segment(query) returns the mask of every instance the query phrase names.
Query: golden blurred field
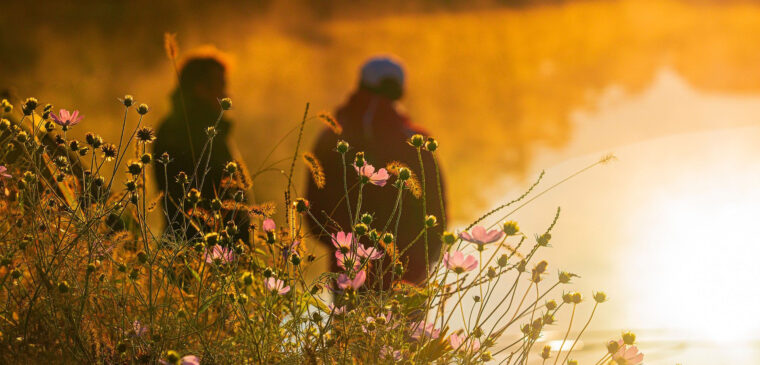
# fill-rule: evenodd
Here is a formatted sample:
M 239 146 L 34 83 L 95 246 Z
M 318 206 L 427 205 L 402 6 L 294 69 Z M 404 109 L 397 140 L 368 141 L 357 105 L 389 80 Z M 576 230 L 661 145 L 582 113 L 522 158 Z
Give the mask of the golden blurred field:
M 228 53 L 235 63 L 229 78 L 237 131 L 235 140 L 253 171 L 276 141 L 298 121 L 307 100 L 315 111 L 333 110 L 355 86 L 357 70 L 363 59 L 376 53 L 393 53 L 405 60 L 409 75 L 408 92 L 404 102 L 414 120 L 432 130 L 442 145 L 443 168 L 448 175 L 454 221 L 463 221 L 490 204 L 482 192 L 493 181 L 508 175 L 520 179 L 538 146 L 561 147 L 573 136 L 572 112 L 593 108 L 601 91 L 614 84 L 633 94 L 649 85 L 658 70 L 669 66 L 696 88 L 744 93 L 760 91 L 760 53 L 753 44 L 760 34 L 760 4 L 743 2 L 661 1 L 619 1 L 579 1 L 511 7 L 495 4 L 437 6 L 434 1 L 396 11 L 378 5 L 379 10 L 357 10 L 355 6 L 333 6 L 325 13 L 276 1 L 247 6 L 202 5 L 180 6 L 181 2 L 120 4 L 91 3 L 80 7 L 51 3 L 36 8 L 20 3 L 5 4 L 1 41 L 0 86 L 11 86 L 20 97 L 34 95 L 57 106 L 82 110 L 87 119 L 78 132 L 93 130 L 112 140 L 117 138 L 121 107 L 116 99 L 127 92 L 153 107 L 147 122 L 155 125 L 166 111 L 174 79 L 169 62 L 163 54 L 162 33 L 177 32 L 182 52 L 209 43 Z M 257 179 L 256 194 L 259 200 L 281 199 L 267 185 L 283 181 L 275 173 Z M 273 161 L 290 155 L 295 139 L 284 144 L 275 154 Z M 310 142 L 321 127 L 316 122 L 307 127 L 306 142 Z

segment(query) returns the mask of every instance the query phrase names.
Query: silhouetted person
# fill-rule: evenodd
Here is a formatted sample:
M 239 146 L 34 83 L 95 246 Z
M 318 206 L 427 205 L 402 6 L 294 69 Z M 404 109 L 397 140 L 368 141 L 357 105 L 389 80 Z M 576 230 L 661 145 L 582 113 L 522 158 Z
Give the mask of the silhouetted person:
M 229 141 L 232 125 L 228 119 L 222 118 L 216 125 L 216 133 L 211 146 L 206 145 L 209 139 L 207 129 L 216 123 L 221 109 L 219 100 L 226 97 L 226 67 L 223 61 L 212 55 L 188 58 L 180 68 L 179 85 L 172 94 L 172 111 L 161 123 L 157 130 L 153 153 L 157 158 L 166 151 L 172 160 L 167 166 L 165 175 L 163 165 L 158 163 L 154 164 L 158 188 L 168 196 L 167 216 L 175 233 L 185 231 L 187 239 L 197 238 L 195 229 L 188 227 L 179 208 L 186 190 L 198 187 L 203 199 L 198 207 L 208 210 L 210 206 L 210 201 L 216 197 L 223 201 L 230 201 L 241 187 L 222 185 L 225 165 L 229 162 L 236 160 L 234 151 Z M 239 233 L 236 237 L 248 241 L 248 217 L 244 206 L 239 204 L 239 211 L 235 213 L 234 220 L 238 225 Z M 183 171 L 191 182 L 185 190 L 175 179 Z M 224 222 L 233 219 L 231 211 L 222 210 Z M 208 170 L 203 178 L 207 158 Z M 189 208 L 191 204 L 186 204 L 184 208 Z M 197 176 L 192 177 L 197 169 Z
M 358 88 L 336 112 L 335 117 L 343 128 L 343 134 L 337 137 L 330 131 L 323 132 L 318 139 L 313 152 L 323 165 L 328 184 L 321 190 L 310 179 L 307 194 L 314 215 L 328 226 L 334 226 L 324 221 L 323 210 L 332 216 L 345 231 L 352 230 L 343 198 L 345 194 L 342 181 L 343 171 L 340 156 L 335 150 L 337 140 L 342 139 L 350 143 L 351 149 L 347 154 L 347 179 L 349 188 L 359 180 L 352 165 L 354 152 L 364 151 L 366 160 L 378 170 L 394 160 L 406 164 L 421 181 L 421 171 L 416 150 L 406 143 L 413 134 L 429 135 L 426 131 L 410 122 L 409 118 L 398 108 L 397 101 L 404 95 L 404 72 L 401 64 L 390 58 L 379 57 L 368 60 L 362 67 Z M 398 191 L 389 184 L 382 188 L 372 185 L 364 186 L 363 193 L 362 212 L 374 213 L 373 228 L 381 230 L 391 214 Z M 403 197 L 402 212 L 396 239 L 397 249 L 401 252 L 423 229 L 423 217 L 422 200 L 406 192 Z M 399 279 L 418 284 L 426 279 L 425 250 L 424 238 L 419 238 L 401 259 L 406 270 L 404 276 Z M 423 160 L 426 175 L 427 213 L 435 215 L 440 223 L 442 217 L 433 159 L 430 153 L 423 151 Z M 439 256 L 443 228 L 439 225 L 428 232 L 429 258 L 431 270 Z M 321 235 L 320 242 L 334 252 L 334 247 L 317 226 L 311 229 L 315 235 Z M 359 189 L 354 189 L 350 194 L 353 214 Z M 339 270 L 335 259 L 332 255 L 332 271 Z M 389 285 L 390 274 L 384 277 L 384 287 Z M 387 230 L 393 234 L 396 219 Z M 387 259 L 383 264 L 386 268 L 391 263 Z M 371 244 L 365 238 L 363 242 L 366 246 Z

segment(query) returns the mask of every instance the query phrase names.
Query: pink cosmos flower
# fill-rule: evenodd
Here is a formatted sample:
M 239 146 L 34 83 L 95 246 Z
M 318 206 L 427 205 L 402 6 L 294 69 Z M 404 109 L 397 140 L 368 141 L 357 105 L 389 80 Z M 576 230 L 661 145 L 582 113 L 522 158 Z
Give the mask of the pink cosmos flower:
M 376 260 L 383 257 L 383 253 L 378 250 L 377 248 L 373 247 L 366 248 L 365 246 L 361 245 L 360 244 L 357 248 L 357 253 L 360 257 L 369 259 L 370 260 Z
M 472 338 L 466 342 L 467 336 L 463 334 L 452 333 L 449 337 L 449 342 L 451 346 L 454 350 L 458 349 L 464 352 L 477 352 L 480 348 L 480 342 L 476 338 Z
M 461 251 L 456 251 L 452 254 L 446 253 L 444 255 L 443 261 L 447 268 L 455 272 L 455 273 L 460 274 L 464 272 L 471 271 L 478 267 L 478 261 L 473 255 L 469 255 L 468 254 L 466 258 Z
M 189 355 L 182 357 L 180 360 L 180 365 L 200 365 L 200 361 L 198 357 L 194 355 Z
M 346 308 L 345 306 L 337 307 L 335 307 L 332 303 L 328 305 L 329 312 L 327 314 L 332 313 L 335 315 L 340 315 L 345 313 L 346 312 Z
M 354 166 L 356 170 L 360 177 L 366 177 L 370 183 L 379 186 L 384 186 L 389 178 L 389 174 L 385 168 L 382 168 L 376 172 L 374 166 L 370 164 L 366 163 L 361 167 Z
M 59 114 L 51 113 L 51 116 L 54 122 L 64 127 L 72 126 L 78 124 L 82 120 L 84 116 L 80 116 L 78 110 L 76 110 L 72 113 L 65 109 L 60 109 Z
M 226 263 L 231 262 L 234 258 L 234 254 L 230 248 L 224 248 L 218 245 L 214 245 L 209 251 L 207 248 L 205 255 L 205 261 L 210 264 L 215 262 L 217 260 L 222 263 Z
M 265 279 L 264 284 L 266 289 L 272 292 L 276 292 L 280 295 L 284 295 L 290 291 L 290 286 L 285 286 L 285 282 L 277 278 L 272 277 Z
M 504 236 L 504 232 L 498 229 L 494 229 L 489 231 L 486 231 L 485 227 L 479 225 L 472 228 L 471 233 L 465 232 L 461 232 L 458 236 L 462 239 L 469 242 L 475 243 L 482 246 L 482 245 L 498 241 Z
M 383 346 L 380 350 L 380 357 L 385 360 L 392 360 L 396 362 L 400 362 L 402 359 L 402 354 L 400 350 L 395 350 L 394 351 L 392 347 L 385 345 L 387 346 Z
M 266 232 L 272 232 L 276 229 L 276 225 L 274 221 L 270 218 L 268 218 L 264 220 L 262 224 L 262 229 Z
M 416 340 L 419 340 L 424 337 L 426 339 L 437 339 L 440 335 L 440 330 L 435 328 L 433 323 L 427 323 L 424 321 L 419 321 L 413 325 L 412 330 L 411 337 Z
M 193 355 L 186 355 L 181 358 L 179 362 L 180 365 L 200 365 L 200 360 L 197 356 Z M 169 361 L 164 360 L 160 360 L 159 362 L 164 365 L 170 365 Z
M 349 252 L 345 253 L 345 254 L 339 251 L 336 251 L 335 254 L 337 261 L 338 266 L 342 269 L 347 271 L 350 267 L 354 271 L 358 269 L 361 265 L 360 258 L 356 253 Z
M 341 273 L 337 279 L 337 284 L 340 289 L 345 290 L 351 289 L 355 290 L 361 287 L 364 283 L 366 279 L 366 272 L 363 270 L 355 274 L 354 279 L 350 279 L 345 273 Z
M 148 327 L 143 325 L 137 320 L 136 319 L 133 323 L 133 328 L 136 337 L 141 337 L 145 335 L 148 331 Z
M 619 340 L 620 347 L 618 351 L 614 354 L 612 358 L 615 363 L 619 365 L 638 365 L 642 363 L 644 357 L 643 353 L 639 353 L 638 347 L 634 346 L 626 346 L 622 340 Z
M 332 235 L 332 242 L 335 247 L 340 251 L 345 253 L 351 248 L 353 240 L 352 233 L 346 233 L 342 231 Z
M 7 167 L 5 166 L 0 165 L 0 178 L 9 178 L 13 177 L 11 175 L 7 173 Z

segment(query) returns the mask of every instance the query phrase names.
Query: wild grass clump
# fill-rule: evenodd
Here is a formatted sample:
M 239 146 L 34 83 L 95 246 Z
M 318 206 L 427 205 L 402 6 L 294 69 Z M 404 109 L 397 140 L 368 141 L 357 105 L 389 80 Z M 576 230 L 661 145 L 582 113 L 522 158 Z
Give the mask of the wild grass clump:
M 425 196 L 425 185 L 441 181 L 425 181 L 424 169 L 439 170 L 437 166 L 422 166 L 422 155 L 438 150 L 438 141 L 417 135 L 408 141 L 419 157 L 418 161 L 367 161 L 361 151 L 352 152 L 348 141 L 336 141 L 336 156 L 347 168 L 342 176 L 324 176 L 317 158 L 310 154 L 301 155 L 315 180 L 344 186 L 347 202 L 350 190 L 359 190 L 358 200 L 347 204 L 352 225 L 337 231 L 321 225 L 314 213 L 334 207 L 312 207 L 307 200 L 291 196 L 294 167 L 300 159 L 295 151 L 282 204 L 257 202 L 247 205 L 244 195 L 260 171 L 250 176 L 239 162 L 231 161 L 224 166 L 224 181 L 212 182 L 205 180 L 216 122 L 210 119 L 207 145 L 200 147 L 195 171 L 185 171 L 177 176 L 147 176 L 150 164 L 171 165 L 172 155 L 153 156 L 149 150 L 155 134 L 143 122 L 151 109 L 125 96 L 123 127 L 131 117 L 138 120 L 133 130 L 123 129 L 120 140 L 111 143 L 90 132 L 82 142 L 67 136 L 69 129 L 86 125 L 78 111 L 53 113 L 51 104 L 41 107 L 33 97 L 23 102 L 19 112 L 3 100 L 0 148 L 0 353 L 1 363 L 160 363 L 179 364 L 274 363 L 482 363 L 497 359 L 508 364 L 525 364 L 536 358 L 552 364 L 572 364 L 572 346 L 534 348 L 547 328 L 559 326 L 555 317 L 561 309 L 572 312 L 561 342 L 575 345 L 591 318 L 577 331 L 575 308 L 588 300 L 595 310 L 607 297 L 600 291 L 587 300 L 578 292 L 557 290 L 577 275 L 563 271 L 550 276 L 547 262 L 536 257 L 540 250 L 548 247 L 559 210 L 545 231 L 531 237 L 507 216 L 494 219 L 493 215 L 528 198 L 535 185 L 524 195 L 484 215 L 459 233 L 429 234 L 436 225 L 446 226 L 445 217 L 419 216 L 425 225 L 416 237 L 399 237 L 394 229 L 406 198 L 444 204 L 442 198 Z M 399 248 L 414 245 L 442 244 L 444 254 L 430 265 L 427 282 L 416 286 L 399 280 L 406 268 Z M 314 240 L 314 230 L 332 241 L 341 270 L 306 279 L 305 271 L 317 258 L 308 243 Z M 611 341 L 598 363 L 636 364 L 641 362 L 633 334 Z M 372 207 L 362 206 L 362 189 L 396 189 L 393 213 L 388 217 L 372 216 Z M 164 179 L 181 187 L 183 197 L 160 195 L 149 201 L 148 178 Z M 148 223 L 154 215 L 162 215 L 176 229 L 158 230 Z M 204 183 L 220 186 L 217 196 L 201 196 Z M 232 105 L 229 99 L 220 100 L 219 120 Z M 277 223 L 273 218 L 275 209 L 285 210 L 285 220 Z M 168 214 L 170 203 L 183 208 L 172 218 Z M 341 128 L 334 119 L 321 115 L 336 132 Z M 421 180 L 407 167 L 419 164 Z M 299 139 L 305 122 L 315 120 L 306 114 L 300 126 Z M 248 230 L 248 240 L 238 239 L 242 230 Z M 388 170 L 371 165 L 388 163 Z M 123 173 L 126 183 L 116 183 Z

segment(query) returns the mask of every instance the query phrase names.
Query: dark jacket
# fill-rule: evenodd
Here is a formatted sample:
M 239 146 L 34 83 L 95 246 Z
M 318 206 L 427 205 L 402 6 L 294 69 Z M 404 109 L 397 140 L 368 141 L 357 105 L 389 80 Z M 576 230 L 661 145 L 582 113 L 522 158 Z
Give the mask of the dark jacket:
M 218 196 L 222 200 L 231 199 L 237 188 L 226 189 L 221 186 L 225 164 L 235 160 L 228 141 L 232 126 L 231 122 L 223 117 L 216 126 L 216 135 L 211 146 L 207 145 L 208 139 L 207 128 L 213 126 L 219 116 L 220 109 L 207 107 L 201 102 L 197 102 L 190 99 L 186 102 L 190 136 L 189 136 L 181 101 L 175 91 L 172 111 L 160 124 L 156 133 L 156 140 L 153 147 L 154 155 L 159 158 L 166 151 L 170 156 L 171 161 L 166 167 L 166 174 L 162 164 L 154 163 L 155 175 L 159 190 L 165 193 L 168 199 L 167 215 L 175 232 L 181 230 L 185 226 L 178 210 L 184 194 L 183 187 L 176 182 L 176 177 L 182 170 L 191 180 L 197 165 L 198 177 L 188 188 L 198 187 L 210 152 L 207 172 L 200 190 L 203 200 L 200 206 L 206 208 L 210 200 Z M 247 214 L 243 207 L 243 212 L 236 213 L 234 221 L 247 226 Z M 247 227 L 241 227 L 241 238 L 247 240 Z M 191 229 L 187 229 L 187 238 L 191 238 L 196 233 Z
M 361 89 L 351 95 L 347 102 L 336 111 L 335 117 L 343 128 L 343 135 L 337 136 L 328 130 L 320 135 L 313 151 L 325 169 L 326 186 L 319 190 L 313 181 L 309 180 L 307 195 L 313 213 L 321 222 L 326 223 L 322 211 L 327 212 L 346 231 L 352 230 L 344 200 L 343 175 L 340 156 L 335 150 L 338 139 L 346 140 L 352 148 L 347 154 L 347 180 L 349 188 L 359 180 L 352 165 L 355 152 L 364 151 L 367 161 L 378 170 L 394 160 L 407 165 L 421 181 L 421 170 L 416 150 L 406 142 L 414 134 L 428 135 L 426 131 L 410 122 L 409 118 L 399 110 L 395 102 L 365 90 Z M 384 227 L 393 209 L 398 191 L 389 184 L 382 188 L 367 184 L 363 190 L 362 212 L 374 213 L 373 227 L 379 231 Z M 406 192 L 403 198 L 401 218 L 396 239 L 397 250 L 403 250 L 421 232 L 423 225 L 422 198 L 418 199 Z M 406 270 L 403 280 L 414 283 L 421 283 L 427 276 L 425 269 L 425 251 L 424 238 L 420 238 L 401 259 Z M 427 214 L 436 215 L 440 223 L 442 215 L 433 157 L 428 151 L 422 151 L 426 179 L 427 205 Z M 431 268 L 440 255 L 442 228 L 440 224 L 428 232 L 428 251 Z M 333 245 L 318 228 L 314 227 L 311 232 L 321 236 L 321 243 L 334 251 Z M 358 194 L 358 188 L 349 193 L 353 215 Z M 384 287 L 389 285 L 390 275 L 384 278 Z M 338 268 L 333 257 L 332 270 L 337 272 Z M 393 234 L 395 219 L 388 229 Z M 442 188 L 445 198 L 445 186 L 442 178 Z M 365 238 L 364 245 L 370 244 Z M 391 262 L 385 261 L 384 267 Z M 396 180 L 393 176 L 389 181 Z

